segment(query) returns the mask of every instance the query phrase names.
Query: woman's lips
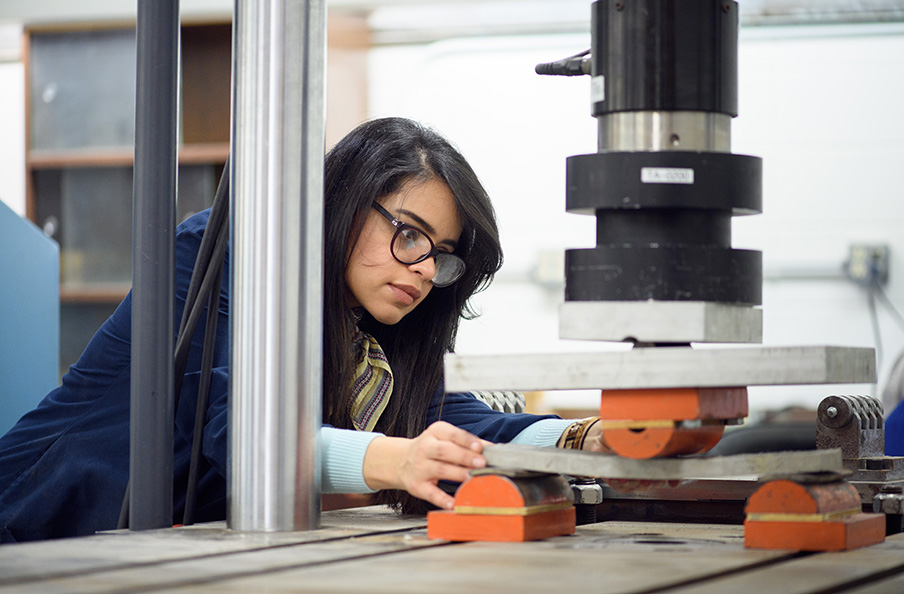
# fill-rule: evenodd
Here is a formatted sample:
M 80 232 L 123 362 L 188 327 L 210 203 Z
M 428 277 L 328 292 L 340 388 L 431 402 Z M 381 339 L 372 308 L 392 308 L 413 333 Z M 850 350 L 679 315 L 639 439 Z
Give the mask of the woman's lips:
M 407 285 L 401 285 L 389 284 L 390 287 L 396 296 L 404 305 L 408 306 L 412 304 L 420 297 L 421 293 L 417 288 Z

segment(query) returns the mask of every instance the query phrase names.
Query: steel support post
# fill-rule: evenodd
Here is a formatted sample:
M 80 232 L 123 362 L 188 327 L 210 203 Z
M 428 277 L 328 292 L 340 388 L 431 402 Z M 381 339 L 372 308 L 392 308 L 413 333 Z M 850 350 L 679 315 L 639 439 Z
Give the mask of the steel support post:
M 234 77 L 232 199 L 232 301 L 231 306 L 232 360 L 230 426 L 229 528 L 246 531 L 292 531 L 318 528 L 320 515 L 318 439 L 321 413 L 322 257 L 322 175 L 324 144 L 324 98 L 325 12 L 323 0 L 237 0 L 234 24 Z
M 172 525 L 173 471 L 173 341 L 174 243 L 176 176 L 179 31 L 179 0 L 139 0 L 137 16 L 137 77 L 133 223 L 133 255 L 130 448 L 129 526 L 133 529 L 153 529 Z

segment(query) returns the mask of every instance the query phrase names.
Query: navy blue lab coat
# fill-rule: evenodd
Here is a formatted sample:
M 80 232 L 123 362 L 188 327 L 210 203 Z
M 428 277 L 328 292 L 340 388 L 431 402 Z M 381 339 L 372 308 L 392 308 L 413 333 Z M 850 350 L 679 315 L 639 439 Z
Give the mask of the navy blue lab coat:
M 35 540 L 83 535 L 116 527 L 128 478 L 129 446 L 131 293 L 97 332 L 76 364 L 63 376 L 62 385 L 46 396 L 36 409 L 26 414 L 0 441 L 0 543 Z M 228 386 L 228 322 L 229 300 L 228 281 L 223 280 L 210 400 L 206 415 L 195 521 L 209 521 L 225 519 Z M 542 416 L 497 413 L 468 394 L 444 394 L 440 388 L 434 395 L 427 415 L 430 422 L 441 418 L 492 442 L 506 442 Z M 205 320 L 202 316 L 190 350 L 182 392 L 176 406 L 174 436 L 174 523 L 181 523 L 188 474 Z M 192 216 L 178 227 L 176 241 L 175 312 L 174 340 L 176 335 L 194 263 L 210 210 Z M 229 257 L 227 253 L 223 279 L 228 279 Z

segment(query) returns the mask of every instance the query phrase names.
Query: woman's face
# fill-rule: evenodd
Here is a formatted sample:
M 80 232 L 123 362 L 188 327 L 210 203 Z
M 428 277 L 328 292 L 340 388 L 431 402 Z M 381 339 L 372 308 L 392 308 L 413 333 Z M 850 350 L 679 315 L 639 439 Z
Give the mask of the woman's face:
M 371 208 L 357 241 L 352 250 L 346 272 L 346 282 L 350 292 L 350 307 L 363 306 L 378 322 L 394 325 L 421 303 L 433 287 L 429 280 L 435 275 L 434 258 L 429 258 L 416 264 L 402 264 L 392 256 L 391 243 L 396 230 L 392 223 L 375 210 Z M 409 181 L 397 192 L 379 200 L 380 204 L 394 216 L 403 222 L 418 228 L 429 236 L 439 250 L 454 252 L 463 229 L 451 190 L 443 181 L 432 178 L 426 181 Z

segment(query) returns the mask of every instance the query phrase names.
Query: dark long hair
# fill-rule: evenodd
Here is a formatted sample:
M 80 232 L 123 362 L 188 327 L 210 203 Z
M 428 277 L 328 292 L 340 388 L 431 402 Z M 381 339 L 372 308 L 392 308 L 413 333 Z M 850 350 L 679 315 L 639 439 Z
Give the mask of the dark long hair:
M 381 324 L 366 313 L 359 323 L 361 329 L 373 335 L 384 349 L 393 371 L 394 392 L 375 429 L 397 437 L 415 437 L 425 429 L 428 403 L 442 380 L 443 356 L 453 350 L 460 320 L 476 316 L 468 301 L 473 294 L 486 287 L 502 265 L 502 255 L 494 209 L 483 186 L 461 153 L 440 135 L 412 121 L 400 118 L 383 118 L 364 123 L 351 132 L 326 154 L 324 189 L 324 378 L 323 421 L 336 427 L 352 429 L 350 410 L 350 385 L 354 364 L 351 345 L 355 322 L 349 307 L 345 273 L 350 251 L 375 200 L 396 192 L 408 181 L 441 180 L 450 187 L 464 228 L 456 252 L 468 266 L 463 277 L 447 288 L 433 288 L 424 300 L 398 323 L 391 325 Z M 382 498 L 409 511 L 417 509 L 416 501 L 405 493 L 389 493 Z

